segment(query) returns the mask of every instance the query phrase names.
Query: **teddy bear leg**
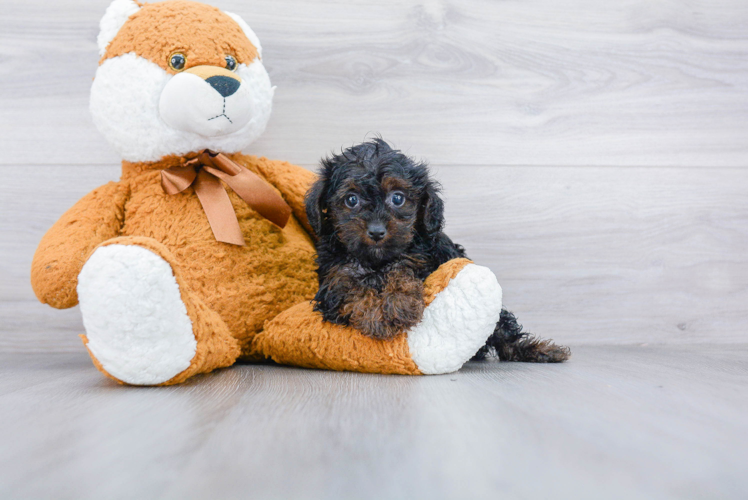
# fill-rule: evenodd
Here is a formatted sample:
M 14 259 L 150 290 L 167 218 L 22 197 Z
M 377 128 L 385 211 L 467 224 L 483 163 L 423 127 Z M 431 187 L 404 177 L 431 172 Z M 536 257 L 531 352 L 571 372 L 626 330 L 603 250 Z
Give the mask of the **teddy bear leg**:
M 409 331 L 407 337 L 409 353 L 422 374 L 442 374 L 457 371 L 482 347 L 493 332 L 500 317 L 502 302 L 502 290 L 494 274 L 489 268 L 477 265 L 466 259 L 454 259 L 444 264 L 428 277 L 424 284 L 424 299 L 427 305 L 421 322 Z
M 166 247 L 147 237 L 123 237 L 109 240 L 95 250 L 82 268 L 77 289 L 86 334 L 82 337 L 96 367 L 106 375 L 121 383 L 136 385 L 169 385 L 179 383 L 193 375 L 233 364 L 240 352 L 238 344 L 219 315 L 204 304 L 195 294 L 191 293 L 181 278 L 176 260 Z
M 501 313 L 501 289 L 493 273 L 487 268 L 476 265 L 466 259 L 455 259 L 446 263 L 428 277 L 424 285 L 424 300 L 427 305 L 422 321 L 408 332 L 389 340 L 378 340 L 364 336 L 352 328 L 324 322 L 320 314 L 313 311 L 310 303 L 297 304 L 267 323 L 264 330 L 255 338 L 253 347 L 259 353 L 279 363 L 314 368 L 395 374 L 438 374 L 456 371 L 480 349 L 494 330 Z

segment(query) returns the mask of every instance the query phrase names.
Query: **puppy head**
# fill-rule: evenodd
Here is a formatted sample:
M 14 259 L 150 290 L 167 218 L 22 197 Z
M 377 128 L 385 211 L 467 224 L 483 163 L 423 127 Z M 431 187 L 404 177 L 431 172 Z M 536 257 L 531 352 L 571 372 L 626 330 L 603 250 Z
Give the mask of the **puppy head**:
M 367 263 L 375 265 L 388 262 L 406 251 L 416 236 L 425 239 L 440 231 L 443 225 L 443 204 L 438 194 L 438 185 L 429 178 L 426 164 L 417 162 L 391 147 L 380 138 L 353 147 L 322 161 L 318 179 L 307 195 L 306 208 L 308 220 L 319 238 L 332 238 L 342 244 L 349 254 Z
M 101 59 L 91 91 L 90 109 L 97 127 L 127 161 L 155 161 L 166 155 L 180 155 L 208 148 L 226 153 L 240 152 L 263 132 L 270 115 L 273 92 L 268 75 L 261 61 L 261 47 L 255 34 L 241 18 L 201 3 L 179 0 L 142 4 L 129 0 L 114 0 L 101 21 L 98 41 Z

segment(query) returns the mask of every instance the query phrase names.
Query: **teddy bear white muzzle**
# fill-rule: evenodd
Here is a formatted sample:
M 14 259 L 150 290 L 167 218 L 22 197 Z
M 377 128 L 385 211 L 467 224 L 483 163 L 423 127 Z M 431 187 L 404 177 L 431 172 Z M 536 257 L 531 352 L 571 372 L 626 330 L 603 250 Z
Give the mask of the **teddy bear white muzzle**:
M 197 66 L 177 74 L 172 77 L 161 92 L 159 103 L 159 112 L 162 119 L 172 129 L 194 133 L 206 137 L 216 137 L 230 134 L 240 129 L 248 123 L 252 117 L 252 109 L 250 91 L 238 75 L 225 69 L 211 66 Z

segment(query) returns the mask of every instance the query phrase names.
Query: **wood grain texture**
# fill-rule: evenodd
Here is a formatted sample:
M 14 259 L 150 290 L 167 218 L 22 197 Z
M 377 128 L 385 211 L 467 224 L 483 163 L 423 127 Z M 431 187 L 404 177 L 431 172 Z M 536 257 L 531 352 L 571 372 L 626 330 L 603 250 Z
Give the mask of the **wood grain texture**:
M 293 499 L 470 498 L 651 499 L 743 498 L 748 484 L 744 469 L 748 450 L 747 347 L 687 346 L 667 347 L 579 347 L 568 364 L 472 363 L 455 375 L 408 377 L 332 373 L 275 366 L 238 366 L 196 379 L 184 386 L 150 389 L 120 387 L 100 376 L 84 354 L 0 355 L 0 495 L 4 498 L 274 498 Z
M 430 159 L 447 201 L 448 233 L 479 263 L 492 267 L 504 289 L 505 303 L 530 330 L 573 346 L 573 360 L 558 366 L 487 362 L 469 364 L 457 374 L 435 377 L 393 377 L 303 370 L 271 365 L 240 365 L 174 387 L 153 389 L 118 387 L 95 371 L 76 336 L 83 331 L 78 308 L 59 312 L 36 302 L 29 285 L 29 265 L 39 239 L 67 208 L 90 190 L 119 176 L 119 159 L 94 128 L 88 113 L 88 94 L 97 63 L 95 40 L 107 0 L 10 0 L 0 10 L 0 149 L 0 336 L 0 498 L 575 498 L 744 498 L 748 483 L 744 470 L 748 457 L 748 336 L 748 140 L 748 3 L 739 0 L 507 1 L 477 0 L 254 0 L 211 0 L 216 5 L 244 16 L 263 41 L 265 62 L 277 91 L 269 129 L 249 152 L 313 167 L 321 155 L 379 132 L 410 154 Z
M 748 196 L 748 169 L 488 167 L 434 167 L 433 174 L 443 184 L 447 210 L 447 234 L 466 247 L 472 259 L 493 269 L 504 289 L 504 302 L 530 330 L 568 344 L 603 343 L 727 343 L 748 341 Z M 29 269 L 34 250 L 45 231 L 72 203 L 92 189 L 119 176 L 115 167 L 23 167 L 15 183 L 4 186 L 4 196 L 0 200 L 0 233 L 11 236 L 0 241 L 0 349 L 19 351 L 67 350 L 80 348 L 77 334 L 83 331 L 77 311 L 58 312 L 36 302 L 29 284 Z
M 222 0 L 215 3 L 246 18 L 261 38 L 271 79 L 278 87 L 274 114 L 267 132 L 253 150 L 297 163 L 313 163 L 320 154 L 360 140 L 374 131 L 444 165 L 594 165 L 747 166 L 748 152 L 745 130 L 748 109 L 748 4 L 737 0 L 628 0 L 614 5 L 587 0 L 490 1 L 391 0 L 382 2 L 338 0 L 257 0 L 250 4 L 237 0 Z M 0 147 L 4 152 L 0 164 L 93 165 L 117 162 L 116 155 L 94 129 L 87 110 L 88 93 L 97 62 L 95 43 L 98 21 L 110 0 L 28 1 L 7 4 L 0 13 L 2 58 L 0 69 Z

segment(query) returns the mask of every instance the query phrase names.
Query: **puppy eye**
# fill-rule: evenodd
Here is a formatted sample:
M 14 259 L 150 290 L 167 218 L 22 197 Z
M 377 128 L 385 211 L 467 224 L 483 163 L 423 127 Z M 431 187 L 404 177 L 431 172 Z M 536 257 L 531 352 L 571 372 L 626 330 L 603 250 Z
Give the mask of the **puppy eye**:
M 237 61 L 234 56 L 230 55 L 226 55 L 225 58 L 226 65 L 225 68 L 231 71 L 235 71 L 238 65 Z
M 175 53 L 170 56 L 169 65 L 172 69 L 176 71 L 180 71 L 184 69 L 186 62 L 185 56 L 181 53 Z
M 359 205 L 359 200 L 356 194 L 349 194 L 345 199 L 345 205 L 349 208 L 354 208 Z
M 404 194 L 402 192 L 396 191 L 397 192 L 393 192 L 390 196 L 390 201 L 392 205 L 396 207 L 400 207 L 404 204 L 406 199 Z

